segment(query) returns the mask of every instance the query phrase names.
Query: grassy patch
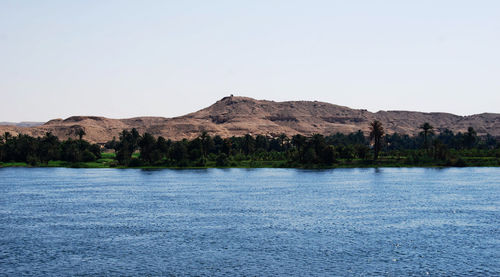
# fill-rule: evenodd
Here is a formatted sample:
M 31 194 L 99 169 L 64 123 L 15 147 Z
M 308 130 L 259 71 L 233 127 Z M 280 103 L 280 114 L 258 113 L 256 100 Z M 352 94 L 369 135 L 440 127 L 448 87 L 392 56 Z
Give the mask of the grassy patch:
M 103 152 L 102 154 L 101 152 L 101 157 L 104 159 L 115 159 L 116 155 L 114 152 Z
M 5 163 L 0 163 L 0 166 L 3 167 L 28 167 L 30 166 L 26 163 L 22 162 L 9 162 Z

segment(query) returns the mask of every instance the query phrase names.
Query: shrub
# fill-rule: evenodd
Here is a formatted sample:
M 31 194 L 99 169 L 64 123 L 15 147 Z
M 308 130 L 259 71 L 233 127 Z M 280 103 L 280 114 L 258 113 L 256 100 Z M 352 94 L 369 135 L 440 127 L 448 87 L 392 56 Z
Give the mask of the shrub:
M 196 161 L 195 166 L 202 167 L 206 165 L 206 161 L 205 158 L 202 157 L 200 158 Z
M 210 153 L 207 158 L 208 158 L 208 160 L 212 161 L 216 160 L 217 156 L 216 154 L 212 153 Z
M 455 161 L 454 166 L 459 167 L 463 167 L 467 166 L 467 163 L 461 158 L 459 158 L 459 159 Z
M 85 162 L 91 162 L 96 160 L 97 158 L 93 153 L 88 150 L 85 150 L 82 154 L 82 161 Z
M 132 167 L 139 167 L 143 166 L 143 162 L 139 159 L 137 158 L 132 158 L 129 163 L 129 166 Z
M 229 164 L 229 160 L 226 154 L 222 153 L 218 155 L 216 159 L 216 166 L 221 167 L 228 166 Z
M 189 164 L 187 160 L 185 159 L 183 159 L 179 161 L 178 160 L 177 165 L 179 167 L 187 167 Z
M 235 155 L 234 156 L 234 160 L 237 161 L 242 161 L 247 159 L 248 158 L 244 155 L 239 153 Z
M 34 155 L 28 154 L 26 158 L 26 162 L 30 165 L 32 166 L 36 166 L 39 162 L 39 159 Z

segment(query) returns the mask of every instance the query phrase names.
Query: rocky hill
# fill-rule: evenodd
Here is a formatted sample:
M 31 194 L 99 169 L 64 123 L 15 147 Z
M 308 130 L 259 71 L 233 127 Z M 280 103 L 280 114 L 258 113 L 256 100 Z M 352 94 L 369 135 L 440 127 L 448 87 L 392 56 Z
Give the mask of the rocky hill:
M 42 136 L 47 132 L 51 132 L 61 138 L 76 137 L 77 130 L 82 129 L 86 132 L 85 140 L 102 143 L 117 137 L 122 130 L 136 128 L 140 133 L 147 132 L 175 140 L 196 137 L 203 131 L 207 131 L 212 135 L 220 135 L 224 137 L 244 135 L 248 133 L 252 134 L 277 135 L 284 133 L 290 136 L 297 134 L 310 135 L 317 133 L 326 135 L 339 132 L 348 133 L 360 130 L 368 134 L 369 122 L 376 119 L 382 122 L 386 132 L 391 133 L 395 132 L 409 134 L 415 134 L 419 132 L 418 126 L 425 122 L 429 122 L 437 131 L 447 128 L 457 132 L 465 132 L 470 125 L 481 135 L 488 133 L 500 137 L 500 114 L 486 113 L 468 116 L 460 116 L 447 113 L 428 113 L 405 111 L 381 111 L 374 113 L 364 110 L 353 109 L 328 103 L 313 101 L 296 101 L 278 102 L 241 97 L 230 96 L 222 99 L 210 106 L 199 111 L 175 118 L 151 117 L 139 117 L 127 119 L 114 119 L 90 116 L 75 116 L 65 119 L 54 119 L 42 125 L 31 127 L 9 126 L 0 126 L 0 133 L 7 132 L 14 134 L 22 133 L 34 136 Z

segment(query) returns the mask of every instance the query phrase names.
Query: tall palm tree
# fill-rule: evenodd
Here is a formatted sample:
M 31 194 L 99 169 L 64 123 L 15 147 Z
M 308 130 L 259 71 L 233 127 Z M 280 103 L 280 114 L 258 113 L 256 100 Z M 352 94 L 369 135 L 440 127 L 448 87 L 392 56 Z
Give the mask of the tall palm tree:
M 245 155 L 248 155 L 253 154 L 253 153 L 255 149 L 255 140 L 250 134 L 246 134 L 244 137 L 243 142 L 243 149 L 245 153 Z
M 4 140 L 6 144 L 7 142 L 11 137 L 12 139 L 12 136 L 9 132 L 5 132 L 3 136 L 3 140 Z
M 429 146 L 428 143 L 428 135 L 433 133 L 433 131 L 432 131 L 434 127 L 427 122 L 426 122 L 419 127 L 421 130 L 422 128 L 422 132 L 424 136 L 424 146 L 427 150 Z
M 201 141 L 202 150 L 202 154 L 205 159 L 206 157 L 210 147 L 211 142 L 211 138 L 206 131 L 203 131 L 199 137 Z
M 370 123 L 370 136 L 369 134 L 370 140 L 374 141 L 374 160 L 377 160 L 382 144 L 382 137 L 384 134 L 384 130 L 380 121 L 376 120 Z
M 471 148 L 473 147 L 476 142 L 477 138 L 477 134 L 473 127 L 469 127 L 467 132 L 465 133 L 464 134 L 464 139 L 465 147 L 470 149 Z
M 288 139 L 289 140 L 287 136 L 285 135 L 287 134 L 281 133 L 278 138 L 279 138 L 280 146 L 283 149 L 286 143 L 288 143 Z
M 300 161 L 303 161 L 304 151 L 304 147 L 307 141 L 307 139 L 306 137 L 299 134 L 292 136 L 292 144 L 296 147 L 299 154 L 299 157 Z
M 86 133 L 84 129 L 83 128 L 79 128 L 76 132 L 77 136 L 78 136 L 80 141 L 82 141 L 83 137 L 84 135 L 85 137 Z

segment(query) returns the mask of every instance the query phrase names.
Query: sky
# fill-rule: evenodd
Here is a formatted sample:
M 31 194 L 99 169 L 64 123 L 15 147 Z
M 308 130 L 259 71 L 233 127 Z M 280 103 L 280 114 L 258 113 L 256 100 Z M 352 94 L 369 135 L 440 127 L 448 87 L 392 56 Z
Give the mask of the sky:
M 486 112 L 500 113 L 500 1 L 423 0 L 419 1 L 333 1 L 295 1 L 291 0 L 217 1 L 123 1 L 90 0 L 86 1 L 37 1 L 0 0 L 0 121 L 44 121 L 76 115 L 91 115 L 121 118 L 140 116 L 178 116 L 201 109 L 230 94 L 277 101 L 298 100 L 317 100 L 371 111 L 388 110 L 441 111 L 464 115 Z

